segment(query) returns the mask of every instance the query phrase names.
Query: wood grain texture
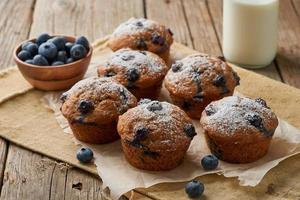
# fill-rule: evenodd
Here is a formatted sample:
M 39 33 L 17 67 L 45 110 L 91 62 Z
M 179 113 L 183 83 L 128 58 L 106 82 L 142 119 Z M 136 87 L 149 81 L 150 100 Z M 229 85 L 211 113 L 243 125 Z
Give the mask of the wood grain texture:
M 181 0 L 163 0 L 159 1 L 155 0 L 146 0 L 145 2 L 147 17 L 150 19 L 152 19 L 164 24 L 170 28 L 174 34 L 174 39 L 179 42 L 183 44 L 192 48 L 194 47 L 191 39 L 188 26 L 185 18 L 185 14 L 183 9 L 182 2 Z
M 222 45 L 222 41 L 223 39 L 222 35 L 223 15 L 223 11 L 222 0 L 207 0 L 207 4 L 209 13 L 210 13 L 214 28 L 219 39 L 220 45 Z M 265 68 L 260 69 L 252 70 L 251 71 L 261 74 L 276 80 L 281 81 L 281 78 L 274 62 L 272 64 Z
M 299 9 L 299 1 L 294 1 L 293 3 L 289 0 L 285 1 L 281 1 L 280 6 L 279 25 L 278 42 L 279 44 L 278 55 L 276 59 L 277 62 L 284 81 L 286 83 L 295 87 L 300 88 L 300 78 L 299 80 L 300 72 L 300 43 L 299 45 L 300 37 L 300 29 L 299 16 L 296 11 Z
M 4 170 L 6 162 L 7 154 L 7 149 L 8 145 L 6 141 L 0 138 L 0 195 L 1 193 L 2 184 L 3 180 Z
M 0 3 L 0 48 L 1 46 L 0 53 L 0 69 L 10 66 L 14 64 L 13 59 L 12 53 L 15 47 L 21 42 L 27 38 L 32 20 L 32 11 L 34 7 L 34 0 L 18 1 L 20 0 L 1 0 Z

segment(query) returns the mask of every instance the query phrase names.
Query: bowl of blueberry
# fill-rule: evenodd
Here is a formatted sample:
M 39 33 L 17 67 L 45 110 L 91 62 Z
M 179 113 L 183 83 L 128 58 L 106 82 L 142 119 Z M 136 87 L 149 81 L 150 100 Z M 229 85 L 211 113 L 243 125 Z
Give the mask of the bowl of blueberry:
M 84 36 L 79 37 L 65 36 L 59 35 L 51 36 L 47 33 L 43 33 L 36 38 L 22 42 L 14 51 L 14 59 L 19 69 L 26 80 L 36 88 L 43 90 L 60 90 L 67 89 L 77 82 L 82 79 L 89 65 L 93 50 L 88 41 Z

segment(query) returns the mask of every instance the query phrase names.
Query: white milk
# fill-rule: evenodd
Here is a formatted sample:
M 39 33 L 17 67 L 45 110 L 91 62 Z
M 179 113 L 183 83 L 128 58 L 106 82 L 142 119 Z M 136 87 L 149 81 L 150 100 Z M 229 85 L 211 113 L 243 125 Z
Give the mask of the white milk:
M 277 27 L 279 4 L 279 0 L 223 0 L 223 7 L 223 52 L 226 59 L 230 62 L 251 68 L 256 68 L 263 67 L 271 63 L 276 54 L 277 46 Z

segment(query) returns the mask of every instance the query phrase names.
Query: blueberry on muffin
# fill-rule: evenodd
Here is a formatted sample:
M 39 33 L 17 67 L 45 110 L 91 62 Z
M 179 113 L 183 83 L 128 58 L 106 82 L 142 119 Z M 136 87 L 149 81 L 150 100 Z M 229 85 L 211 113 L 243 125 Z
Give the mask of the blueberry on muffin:
M 116 129 L 118 117 L 129 109 L 136 106 L 137 102 L 136 98 L 122 85 L 110 78 L 103 78 L 91 77 L 78 82 L 68 91 L 62 94 L 61 99 L 62 102 L 61 111 L 63 115 L 68 121 L 74 135 L 78 140 L 89 143 L 98 144 L 108 143 L 117 140 L 119 136 Z
M 200 118 L 203 109 L 211 102 L 233 94 L 235 88 L 239 83 L 239 77 L 224 61 L 217 57 L 210 56 L 206 54 L 193 54 L 181 60 L 176 61 L 168 72 L 165 78 L 165 86 L 169 93 L 174 104 L 177 105 L 187 112 L 188 115 L 193 118 Z
M 154 99 L 158 97 L 162 84 L 164 77 L 168 70 L 168 68 L 162 59 L 158 56 L 150 52 L 146 51 L 132 50 L 127 48 L 125 49 L 120 49 L 113 53 L 105 64 L 98 67 L 98 75 L 101 77 L 112 77 L 123 85 L 139 99 L 142 98 L 147 98 Z
M 203 112 L 200 122 L 201 125 L 204 130 L 207 143 L 212 153 L 220 159 L 232 163 L 247 163 L 255 161 L 263 157 L 268 151 L 272 137 L 278 125 L 278 119 L 263 99 L 257 99 L 253 100 L 248 98 L 234 96 L 226 97 L 218 101 L 213 102 L 208 105 Z
M 124 154 L 129 163 L 135 167 L 141 169 L 157 171 L 164 170 L 169 170 L 175 168 L 182 162 L 188 148 L 193 137 L 197 134 L 190 118 L 178 107 L 169 103 L 149 100 L 141 100 L 138 106 L 127 111 L 127 112 L 120 116 L 117 128 L 120 135 Z
M 127 21 L 119 25 L 115 30 L 111 36 L 110 41 L 109 39 L 108 46 L 114 51 L 123 48 L 128 48 L 140 50 L 145 50 L 150 51 L 158 55 L 167 63 L 169 62 L 169 55 L 170 47 L 173 42 L 173 34 L 170 29 L 169 29 L 155 21 L 143 18 L 132 18 Z

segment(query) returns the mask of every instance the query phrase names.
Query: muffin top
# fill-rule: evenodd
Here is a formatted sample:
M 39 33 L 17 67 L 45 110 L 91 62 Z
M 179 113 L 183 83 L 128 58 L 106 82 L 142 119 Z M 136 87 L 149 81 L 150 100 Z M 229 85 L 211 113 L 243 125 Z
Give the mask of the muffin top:
M 169 49 L 173 41 L 172 33 L 171 30 L 160 24 L 152 20 L 147 19 L 143 18 L 130 18 L 129 20 L 119 25 L 112 34 L 108 44 L 109 47 L 114 51 L 118 49 L 128 47 L 133 49 L 146 50 L 157 53 L 161 53 Z
M 235 86 L 239 85 L 239 78 L 237 74 L 233 71 L 231 67 L 226 64 L 223 60 L 217 57 L 210 56 L 206 54 L 196 54 L 185 57 L 184 59 L 176 61 L 172 66 L 166 76 L 165 81 L 165 85 L 170 93 L 176 96 L 201 102 L 205 98 L 212 98 L 226 96 L 226 94 L 233 92 Z
M 276 128 L 278 125 L 278 120 L 276 116 L 268 106 L 264 100 L 260 98 L 254 100 L 249 98 L 234 96 L 229 96 L 231 97 L 226 97 L 218 101 L 213 102 L 208 105 L 203 112 L 200 122 L 202 126 L 208 133 L 214 137 L 223 139 L 228 138 L 235 138 L 240 141 L 244 141 L 250 143 L 255 140 L 261 137 L 272 137 Z
M 122 85 L 118 83 L 114 80 L 110 78 L 104 78 L 92 77 L 80 81 L 73 86 L 70 90 L 62 94 L 61 99 L 62 103 L 61 110 L 63 115 L 72 123 L 88 123 L 102 124 L 109 123 L 113 121 L 117 121 L 119 115 L 123 114 L 125 112 L 130 108 L 136 106 L 137 102 L 136 98 Z
M 149 149 L 156 151 L 174 151 L 179 148 L 183 148 L 186 149 L 192 139 L 196 134 L 195 129 L 189 117 L 181 109 L 176 106 L 166 102 L 152 101 L 148 99 L 144 99 L 140 101 L 138 106 L 127 111 L 127 112 L 120 116 L 118 126 L 118 131 L 123 141 L 135 147 L 146 147 Z
M 153 53 L 146 51 L 142 51 L 127 49 L 121 49 L 113 53 L 110 57 L 105 65 L 98 67 L 98 75 L 101 77 L 112 77 L 122 84 L 128 88 L 137 87 L 142 88 L 146 88 L 154 85 L 161 82 L 166 74 L 168 70 L 168 68 L 164 62 L 160 57 Z

